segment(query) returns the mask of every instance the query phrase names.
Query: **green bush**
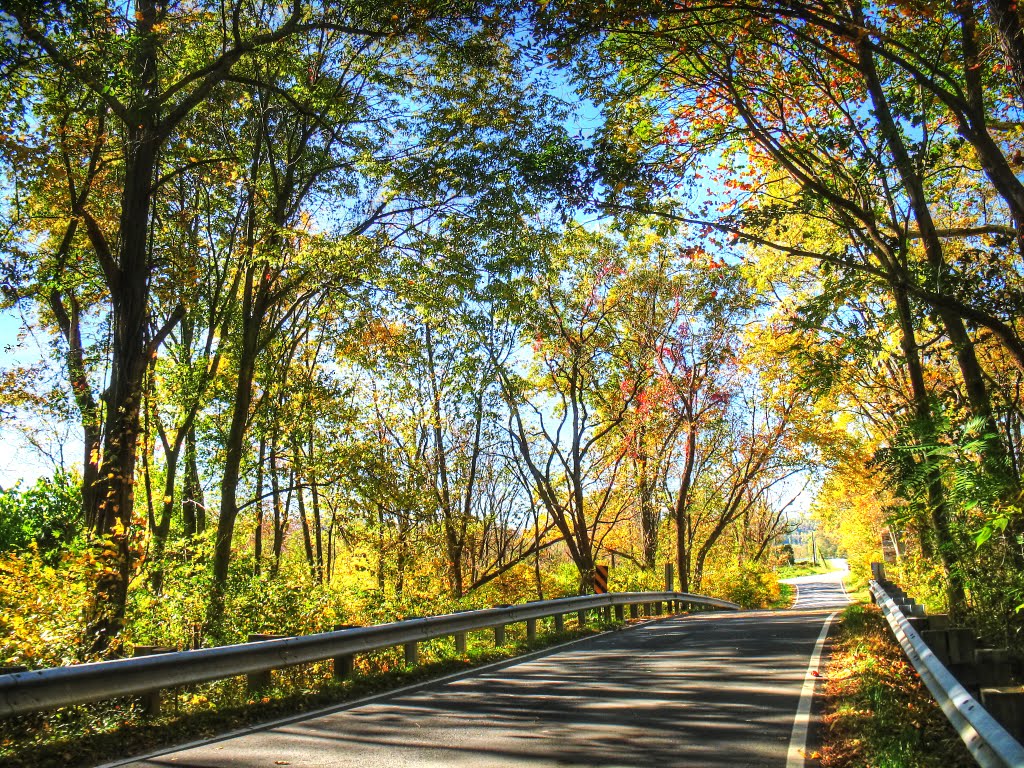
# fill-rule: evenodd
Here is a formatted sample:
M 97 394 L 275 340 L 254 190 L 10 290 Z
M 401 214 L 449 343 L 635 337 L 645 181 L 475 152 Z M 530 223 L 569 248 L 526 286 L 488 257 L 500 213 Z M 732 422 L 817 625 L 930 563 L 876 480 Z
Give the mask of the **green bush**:
M 33 545 L 45 556 L 50 554 L 49 560 L 53 560 L 52 555 L 67 547 L 81 532 L 83 521 L 81 490 L 78 478 L 66 472 L 59 472 L 52 478 L 41 478 L 31 487 L 21 491 L 20 484 L 9 490 L 0 491 L 0 552 L 24 551 Z
M 770 570 L 754 566 L 743 566 L 721 574 L 717 577 L 706 592 L 738 604 L 744 609 L 756 609 L 767 608 L 779 602 L 781 593 L 776 575 Z

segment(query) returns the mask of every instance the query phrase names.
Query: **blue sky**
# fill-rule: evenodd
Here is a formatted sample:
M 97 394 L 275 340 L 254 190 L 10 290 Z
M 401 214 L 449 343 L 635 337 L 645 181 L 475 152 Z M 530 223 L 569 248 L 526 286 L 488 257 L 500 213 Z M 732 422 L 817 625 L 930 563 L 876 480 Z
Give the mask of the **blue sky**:
M 41 476 L 53 474 L 54 466 L 33 447 L 11 420 L 5 415 L 0 421 L 0 487 L 7 488 L 19 480 L 30 484 Z M 0 372 L 18 366 L 35 364 L 48 355 L 45 346 L 45 338 L 26 332 L 19 310 L 6 309 L 0 311 Z M 81 454 L 81 442 L 72 428 L 61 448 L 65 457 L 75 457 Z M 54 440 L 54 449 L 60 441 Z

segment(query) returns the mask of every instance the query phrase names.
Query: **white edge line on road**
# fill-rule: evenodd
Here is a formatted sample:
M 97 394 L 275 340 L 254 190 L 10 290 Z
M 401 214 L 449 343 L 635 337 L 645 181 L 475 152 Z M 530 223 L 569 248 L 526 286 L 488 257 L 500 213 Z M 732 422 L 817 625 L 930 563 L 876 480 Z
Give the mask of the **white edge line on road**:
M 852 602 L 849 596 L 849 594 L 845 586 L 845 575 L 848 575 L 850 572 L 848 568 L 847 570 L 841 573 L 839 580 L 840 585 L 842 589 L 844 596 L 848 602 Z
M 641 628 L 673 618 L 685 617 L 669 615 L 657 617 L 618 629 L 608 630 L 537 650 L 520 656 L 516 656 L 463 670 L 442 677 L 425 680 L 402 687 L 304 712 L 270 721 L 244 727 L 224 734 L 166 747 L 147 753 L 102 764 L 96 768 L 116 768 L 150 760 L 176 752 L 196 748 L 266 730 L 371 704 L 378 701 L 416 691 L 426 687 L 455 681 L 505 666 L 511 666 L 551 654 L 614 632 Z
M 794 721 L 787 757 L 786 768 L 801 768 L 805 766 L 807 740 L 814 692 L 818 678 L 813 673 L 819 668 L 821 656 L 831 623 L 838 614 L 838 610 L 827 617 L 817 640 L 807 668 Z

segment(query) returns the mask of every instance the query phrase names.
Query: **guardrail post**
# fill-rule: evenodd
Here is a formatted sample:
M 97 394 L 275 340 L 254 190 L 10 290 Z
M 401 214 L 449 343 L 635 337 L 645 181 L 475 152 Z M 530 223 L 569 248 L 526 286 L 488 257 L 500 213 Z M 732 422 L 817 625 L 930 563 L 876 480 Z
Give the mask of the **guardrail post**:
M 625 622 L 625 613 L 623 605 L 617 605 L 614 607 L 615 613 L 615 620 L 619 622 Z
M 651 617 L 653 614 L 653 604 L 649 602 L 644 603 L 644 613 L 646 617 Z
M 586 626 L 587 616 L 586 610 L 582 610 L 577 612 L 578 625 L 581 629 Z
M 466 655 L 467 651 L 467 632 L 457 632 L 454 636 L 456 651 L 457 654 L 462 655 Z
M 554 624 L 556 632 L 564 632 L 564 615 L 560 613 L 554 615 Z
M 270 669 L 262 671 L 250 673 L 246 674 L 247 688 L 251 693 L 268 687 L 272 684 L 272 674 Z M 247 642 L 256 642 L 268 640 L 279 639 L 286 637 L 285 635 L 258 633 L 249 633 Z
M 656 601 L 654 605 L 655 605 L 655 615 L 662 615 L 662 602 L 660 601 Z
M 1024 736 L 1024 689 L 1018 686 L 1009 687 L 990 687 L 982 688 L 980 692 L 981 705 L 1019 742 Z
M 1000 689 L 1010 681 L 1012 674 L 1010 655 L 1008 648 L 990 649 L 976 649 L 974 656 L 975 668 L 979 688 L 991 687 Z
M 335 679 L 344 679 L 348 677 L 353 673 L 354 667 L 354 656 L 351 654 L 344 654 L 333 658 L 332 662 L 333 666 L 333 675 Z
M 603 621 L 606 623 L 610 623 L 612 619 L 611 618 L 612 611 L 610 605 L 603 606 Z
M 494 641 L 495 647 L 500 647 L 504 645 L 506 641 L 506 628 L 504 624 L 499 624 L 494 627 Z
M 159 689 L 142 694 L 141 698 L 145 712 L 149 716 L 159 716 L 161 708 L 161 690 Z M 133 657 L 149 656 L 176 651 L 176 648 L 163 646 L 141 646 L 135 646 L 133 653 Z
M 948 666 L 973 662 L 976 648 L 976 639 L 971 630 L 963 628 L 950 628 L 948 629 L 932 629 L 924 630 L 921 634 L 921 639 L 928 644 L 939 661 Z
M 526 621 L 526 625 L 527 641 L 530 642 L 536 640 L 537 632 L 537 619 L 531 618 Z
M 354 656 L 351 654 L 343 654 L 332 659 L 333 669 L 333 675 L 335 679 L 343 679 L 348 677 L 352 674 L 354 667 Z M 333 627 L 334 631 L 338 631 L 355 628 L 358 625 L 346 624 L 338 624 Z
M 404 644 L 403 646 L 405 665 L 408 666 L 413 666 L 417 665 L 419 660 L 418 649 L 418 644 L 415 640 Z
M 639 618 L 639 605 L 635 603 L 631 603 L 629 607 L 630 609 L 630 615 L 633 620 Z

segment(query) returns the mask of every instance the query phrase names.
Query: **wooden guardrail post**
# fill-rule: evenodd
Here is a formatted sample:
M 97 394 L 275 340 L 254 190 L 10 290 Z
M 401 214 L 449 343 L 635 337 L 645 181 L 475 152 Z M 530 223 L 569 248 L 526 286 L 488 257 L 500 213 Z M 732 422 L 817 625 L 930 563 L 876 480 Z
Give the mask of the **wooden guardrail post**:
M 586 626 L 587 616 L 587 610 L 582 610 L 577 612 L 577 616 L 578 626 L 581 629 Z
M 963 628 L 949 628 L 945 629 L 929 629 L 921 632 L 921 639 L 930 647 L 937 658 L 946 666 L 973 663 L 977 642 L 973 632 L 969 629 Z
M 158 689 L 142 694 L 141 698 L 145 712 L 149 716 L 159 716 L 161 709 L 161 690 Z M 175 652 L 176 648 L 165 646 L 155 646 L 137 645 L 133 651 L 133 657 L 150 656 L 165 653 Z
M 630 611 L 630 616 L 633 620 L 639 618 L 640 613 L 639 609 L 639 605 L 635 603 L 631 603 L 629 607 Z
M 462 655 L 466 655 L 467 651 L 467 632 L 457 632 L 454 636 L 456 651 L 457 654 Z
M 348 677 L 352 674 L 354 667 L 354 658 L 353 654 L 344 654 L 332 658 L 333 672 L 334 679 L 344 679 Z M 345 624 L 339 624 L 334 626 L 334 631 L 338 631 L 355 628 L 359 625 Z
M 418 642 L 411 641 L 403 644 L 403 653 L 405 666 L 416 666 L 419 662 Z
M 553 617 L 554 621 L 555 631 L 558 632 L 564 632 L 564 615 L 560 613 L 556 613 Z
M 251 692 L 255 692 L 266 688 L 270 686 L 272 682 L 272 670 L 263 670 L 265 671 L 249 673 L 246 675 L 247 685 L 247 689 Z M 258 633 L 249 633 L 247 642 L 255 642 L 286 638 L 286 635 Z
M 983 687 L 980 692 L 981 704 L 989 713 L 998 722 L 1016 739 L 1020 742 L 1024 736 L 1024 687 L 1018 686 L 1000 686 L 998 687 Z
M 499 624 L 494 627 L 494 641 L 495 647 L 500 647 L 505 645 L 506 641 L 506 626 L 503 624 Z
M 1012 676 L 1012 667 L 1009 649 L 1005 648 L 987 648 L 983 649 L 979 648 L 975 650 L 974 659 L 978 687 L 983 688 L 991 687 L 996 688 L 1002 688 L 1009 682 Z
M 537 634 L 537 619 L 531 618 L 526 621 L 526 629 L 527 641 L 530 642 L 536 640 Z
M 620 605 L 616 605 L 614 608 L 615 612 L 615 620 L 619 622 L 625 622 L 625 613 L 624 606 Z
M 419 662 L 418 643 L 414 641 L 403 644 L 404 661 L 406 666 L 416 666 Z

